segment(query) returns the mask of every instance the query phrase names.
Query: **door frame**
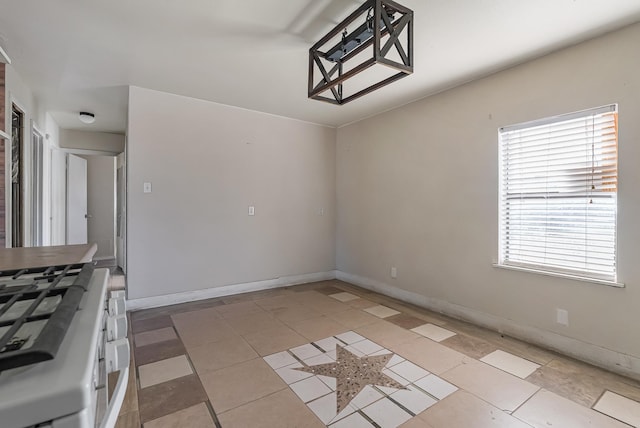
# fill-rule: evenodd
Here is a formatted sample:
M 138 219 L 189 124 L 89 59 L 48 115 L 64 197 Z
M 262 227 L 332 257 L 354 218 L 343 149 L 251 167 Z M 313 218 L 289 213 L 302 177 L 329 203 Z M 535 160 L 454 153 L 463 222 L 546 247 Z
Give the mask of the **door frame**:
M 8 247 L 15 247 L 15 243 L 13 238 L 14 232 L 13 212 L 14 210 L 14 195 L 12 183 L 13 149 L 13 136 L 12 129 L 13 113 L 15 109 L 22 114 L 20 149 L 20 157 L 18 161 L 20 170 L 19 187 L 20 217 L 21 229 L 20 234 L 21 246 L 25 246 L 26 242 L 30 242 L 30 236 L 27 218 L 27 214 L 30 210 L 30 204 L 28 200 L 28 189 L 31 181 L 25 171 L 30 170 L 31 166 L 25 154 L 31 150 L 31 133 L 26 124 L 31 122 L 28 111 L 20 101 L 10 94 L 9 99 L 10 108 L 7 122 L 10 124 L 10 138 L 8 148 L 5 145 L 5 153 L 7 157 L 7 193 L 6 206 L 6 231 L 5 240 Z
M 48 168 L 46 167 L 47 155 L 46 157 L 47 147 L 45 134 L 38 128 L 33 120 L 31 120 L 31 167 L 29 173 L 31 180 L 31 203 L 30 216 L 31 238 L 30 242 L 32 246 L 43 246 L 45 243 L 45 215 L 47 211 L 45 208 L 45 201 L 46 189 L 45 174 Z M 35 136 L 39 136 L 39 149 L 34 143 Z

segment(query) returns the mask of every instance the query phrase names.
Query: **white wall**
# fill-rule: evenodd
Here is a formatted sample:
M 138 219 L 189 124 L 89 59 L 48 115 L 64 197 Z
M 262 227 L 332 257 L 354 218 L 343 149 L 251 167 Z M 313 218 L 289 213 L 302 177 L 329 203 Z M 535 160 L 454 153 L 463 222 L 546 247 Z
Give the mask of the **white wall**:
M 75 149 L 88 150 L 96 152 L 104 152 L 116 154 L 124 152 L 125 138 L 123 134 L 74 130 L 62 129 L 60 132 L 60 147 L 67 149 Z
M 87 212 L 91 216 L 88 220 L 88 242 L 97 244 L 97 250 L 94 259 L 107 259 L 115 257 L 115 222 L 116 160 L 115 156 L 86 155 L 81 157 L 87 160 Z
M 51 115 L 47 113 L 45 116 L 45 159 L 44 178 L 45 176 L 44 196 L 43 200 L 45 209 L 43 217 L 46 220 L 43 228 L 44 238 L 43 245 L 61 245 L 65 243 L 66 231 L 66 182 L 64 179 L 66 171 L 66 163 L 63 156 L 60 151 L 61 160 L 54 152 L 59 151 L 59 129 L 57 124 Z
M 23 185 L 25 237 L 24 241 L 25 245 L 30 245 L 31 239 L 31 225 L 30 221 L 31 199 L 31 148 L 32 126 L 36 126 L 44 137 L 44 193 L 43 232 L 44 236 L 43 245 L 65 243 L 51 240 L 64 231 L 52 230 L 52 227 L 61 221 L 58 217 L 57 209 L 58 201 L 52 198 L 52 193 L 60 194 L 60 189 L 55 189 L 48 184 L 55 186 L 51 181 L 52 172 L 51 168 L 52 150 L 58 146 L 58 126 L 51 116 L 41 109 L 31 90 L 14 68 L 10 65 L 6 65 L 5 128 L 9 134 L 11 130 L 11 119 L 12 103 L 16 104 L 24 113 L 24 154 L 26 154 L 24 161 L 24 180 Z M 10 158 L 10 150 L 6 149 L 5 153 L 7 157 L 6 184 L 7 209 L 6 218 L 7 242 L 8 244 L 11 236 Z M 6 142 L 6 147 L 10 149 L 10 142 Z
M 51 245 L 66 245 L 66 153 L 56 147 L 51 150 L 51 198 L 52 202 L 51 223 Z
M 335 129 L 184 97 L 133 87 L 130 90 L 127 141 L 128 189 L 127 212 L 127 250 L 128 296 L 132 299 L 332 270 L 335 266 Z M 152 182 L 152 193 L 143 194 L 143 182 Z M 255 205 L 256 214 L 252 218 L 246 214 L 248 205 Z
M 513 332 L 519 326 L 559 336 L 639 358 L 640 292 L 640 143 L 640 23 L 627 28 L 340 129 L 337 138 L 337 269 L 368 283 L 385 284 L 405 295 L 423 296 L 437 306 L 458 308 L 461 313 L 475 313 L 484 319 L 493 319 L 492 325 Z M 498 127 L 602 105 L 619 102 L 619 160 L 618 261 L 619 281 L 627 285 L 622 289 L 595 284 L 494 268 L 498 253 Z M 569 310 L 570 324 L 567 328 L 555 323 L 556 307 Z M 397 266 L 397 279 L 390 279 L 390 266 Z M 621 366 L 631 364 L 622 356 Z

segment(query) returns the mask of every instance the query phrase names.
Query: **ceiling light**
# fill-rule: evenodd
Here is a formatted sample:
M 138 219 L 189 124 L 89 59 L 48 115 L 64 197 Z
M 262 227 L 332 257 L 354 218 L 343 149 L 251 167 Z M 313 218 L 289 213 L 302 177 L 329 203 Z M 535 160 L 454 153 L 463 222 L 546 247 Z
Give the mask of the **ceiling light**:
M 85 112 L 81 112 L 80 111 L 79 116 L 80 121 L 86 124 L 91 124 L 95 122 L 95 116 L 93 113 Z
M 314 99 L 340 105 L 347 103 L 413 73 L 413 11 L 391 0 L 368 0 L 309 49 L 309 68 L 308 97 Z M 377 64 L 384 65 L 383 70 L 375 71 Z M 349 25 L 357 25 L 352 31 L 347 30 Z M 370 46 L 371 55 L 367 55 L 367 50 Z M 362 73 L 360 77 L 352 79 Z

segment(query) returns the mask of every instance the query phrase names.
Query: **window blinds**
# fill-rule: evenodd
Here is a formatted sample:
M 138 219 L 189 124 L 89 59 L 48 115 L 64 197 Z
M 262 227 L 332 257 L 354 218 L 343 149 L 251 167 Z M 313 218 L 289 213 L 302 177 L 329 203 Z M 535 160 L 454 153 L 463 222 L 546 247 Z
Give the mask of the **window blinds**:
M 524 267 L 611 281 L 616 281 L 616 224 L 618 117 L 616 105 L 609 106 L 504 128 L 499 130 L 500 150 L 500 219 L 499 256 L 501 264 Z

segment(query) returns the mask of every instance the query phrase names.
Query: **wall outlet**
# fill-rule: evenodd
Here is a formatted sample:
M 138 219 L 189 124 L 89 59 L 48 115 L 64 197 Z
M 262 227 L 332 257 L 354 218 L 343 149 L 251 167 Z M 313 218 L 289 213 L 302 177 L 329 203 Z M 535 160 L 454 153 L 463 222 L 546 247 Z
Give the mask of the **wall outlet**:
M 249 206 L 248 209 L 248 215 L 250 216 L 254 216 L 255 214 L 255 207 L 253 206 Z
M 557 323 L 562 325 L 567 326 L 569 325 L 569 318 L 568 311 L 563 309 L 556 309 L 556 321 Z
M 397 278 L 397 271 L 396 267 L 391 267 L 391 273 L 390 271 L 391 278 Z
M 151 193 L 152 191 L 152 186 L 151 182 L 144 182 L 143 185 L 143 192 L 146 193 Z

